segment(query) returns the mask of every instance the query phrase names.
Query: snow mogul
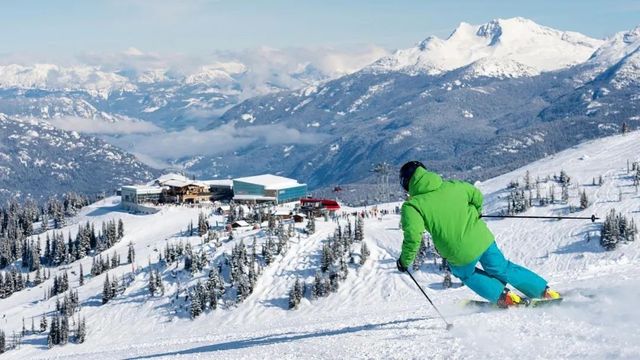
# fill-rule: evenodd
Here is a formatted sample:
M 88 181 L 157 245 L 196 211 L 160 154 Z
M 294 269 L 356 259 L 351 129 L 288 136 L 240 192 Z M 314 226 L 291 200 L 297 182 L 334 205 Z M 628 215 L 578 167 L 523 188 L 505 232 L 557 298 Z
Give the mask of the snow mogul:
M 546 280 L 532 271 L 506 259 L 496 244 L 495 237 L 481 218 L 483 201 L 481 190 L 466 182 L 450 180 L 444 181 L 438 174 L 431 172 L 419 161 L 409 161 L 400 168 L 400 181 L 403 189 L 409 193 L 409 197 L 401 207 L 401 222 L 404 235 L 401 254 L 396 264 L 399 271 L 406 272 L 413 262 L 420 247 L 423 231 L 428 231 L 431 235 L 437 251 L 450 265 L 451 273 L 477 294 L 500 307 L 507 307 L 521 304 L 526 300 L 506 286 L 510 284 L 530 299 L 559 299 L 561 294 L 549 288 Z M 482 265 L 482 269 L 475 266 L 479 263 Z

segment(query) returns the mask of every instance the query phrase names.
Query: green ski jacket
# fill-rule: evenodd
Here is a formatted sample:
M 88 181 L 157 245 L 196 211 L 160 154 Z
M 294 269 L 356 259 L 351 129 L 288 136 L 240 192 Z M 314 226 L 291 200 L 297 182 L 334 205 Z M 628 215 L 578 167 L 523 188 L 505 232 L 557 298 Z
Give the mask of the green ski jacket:
M 477 258 L 493 243 L 495 239 L 485 222 L 480 219 L 483 201 L 483 197 L 479 189 L 468 183 L 460 181 L 443 181 L 439 175 L 419 167 L 415 172 L 409 182 L 409 192 L 410 198 L 404 202 L 401 211 L 401 222 L 404 234 L 400 262 L 405 266 L 412 264 L 419 249 L 422 239 L 422 235 L 425 230 L 431 234 L 435 246 L 440 255 L 453 265 L 460 266 L 468 265 Z

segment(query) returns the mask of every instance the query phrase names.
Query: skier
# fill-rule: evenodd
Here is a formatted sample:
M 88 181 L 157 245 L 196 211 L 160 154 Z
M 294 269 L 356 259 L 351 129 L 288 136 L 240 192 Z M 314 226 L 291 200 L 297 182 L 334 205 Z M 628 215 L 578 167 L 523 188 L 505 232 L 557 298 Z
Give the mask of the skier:
M 483 202 L 483 197 L 479 189 L 468 183 L 460 181 L 443 181 L 438 174 L 428 171 L 420 161 L 409 161 L 400 168 L 400 183 L 410 196 L 401 207 L 401 222 L 404 235 L 401 254 L 397 262 L 398 271 L 405 272 L 413 262 L 418 251 L 422 240 L 422 233 L 426 230 L 431 234 L 435 247 L 442 257 L 448 261 L 452 274 L 480 296 L 501 307 L 506 307 L 521 304 L 524 300 L 518 295 L 505 285 L 510 284 L 529 298 L 539 298 L 554 299 L 560 298 L 560 294 L 547 286 L 547 281 L 535 273 L 506 259 L 495 243 L 495 238 L 484 221 L 480 219 Z M 475 267 L 478 262 L 482 265 L 482 269 Z

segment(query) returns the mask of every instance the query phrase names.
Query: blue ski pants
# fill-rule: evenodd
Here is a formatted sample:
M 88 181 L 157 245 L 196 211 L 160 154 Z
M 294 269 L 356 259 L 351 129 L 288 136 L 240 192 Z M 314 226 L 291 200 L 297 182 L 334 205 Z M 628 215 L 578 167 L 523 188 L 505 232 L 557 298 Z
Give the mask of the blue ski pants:
M 513 263 L 507 260 L 499 249 L 494 241 L 486 251 L 478 258 L 467 265 L 461 266 L 456 266 L 450 265 L 452 274 L 459 278 L 463 283 L 479 295 L 491 302 L 496 303 L 505 288 L 506 284 L 510 284 L 526 296 L 532 298 L 536 298 L 541 297 L 547 285 L 547 281 L 535 273 L 519 265 Z M 476 268 L 478 262 L 482 265 L 482 269 Z

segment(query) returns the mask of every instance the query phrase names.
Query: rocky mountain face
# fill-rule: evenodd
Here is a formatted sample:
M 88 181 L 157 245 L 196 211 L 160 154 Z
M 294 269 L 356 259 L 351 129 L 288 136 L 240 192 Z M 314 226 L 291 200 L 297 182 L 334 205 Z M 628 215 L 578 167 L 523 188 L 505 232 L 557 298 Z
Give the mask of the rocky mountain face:
M 0 200 L 31 197 L 37 200 L 56 194 L 75 192 L 92 195 L 102 192 L 110 195 L 123 184 L 137 183 L 150 180 L 157 172 L 143 164 L 133 156 L 97 138 L 57 129 L 42 121 L 23 121 L 0 114 Z

